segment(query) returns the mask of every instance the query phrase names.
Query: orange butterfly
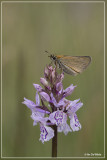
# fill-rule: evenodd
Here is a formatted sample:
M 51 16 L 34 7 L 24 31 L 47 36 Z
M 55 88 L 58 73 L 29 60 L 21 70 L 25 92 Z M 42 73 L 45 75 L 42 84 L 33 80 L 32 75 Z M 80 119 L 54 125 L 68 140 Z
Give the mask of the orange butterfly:
M 89 65 L 91 61 L 91 57 L 89 56 L 73 56 L 59 55 L 55 55 L 57 56 L 50 54 L 49 56 L 52 61 L 55 61 L 53 62 L 57 65 L 58 63 L 59 67 L 60 68 L 66 73 L 74 76 L 84 71 Z M 47 51 L 44 52 L 48 53 Z

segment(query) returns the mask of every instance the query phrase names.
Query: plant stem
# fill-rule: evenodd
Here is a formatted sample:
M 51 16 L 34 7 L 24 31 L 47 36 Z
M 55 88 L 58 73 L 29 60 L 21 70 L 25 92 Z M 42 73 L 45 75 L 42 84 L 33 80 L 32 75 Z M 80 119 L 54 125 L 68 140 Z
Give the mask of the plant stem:
M 57 157 L 57 126 L 55 125 L 53 126 L 54 132 L 54 136 L 52 140 L 52 157 Z

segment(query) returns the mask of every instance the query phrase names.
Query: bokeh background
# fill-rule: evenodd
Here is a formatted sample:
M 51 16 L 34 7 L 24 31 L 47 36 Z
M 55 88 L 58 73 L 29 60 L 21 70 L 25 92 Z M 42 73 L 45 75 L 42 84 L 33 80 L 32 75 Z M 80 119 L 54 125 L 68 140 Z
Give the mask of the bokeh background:
M 35 89 L 32 83 L 36 83 L 40 84 L 40 77 L 43 77 L 44 67 L 51 61 L 43 51 L 47 50 L 53 54 L 74 55 L 78 56 L 83 55 L 92 57 L 92 62 L 88 69 L 81 74 L 75 77 L 66 74 L 63 83 L 65 89 L 68 86 L 72 83 L 77 86 L 75 90 L 68 99 L 72 100 L 80 98 L 84 105 L 77 113 L 79 120 L 82 125 L 81 131 L 69 133 L 66 137 L 63 133 L 58 133 L 58 157 L 84 157 L 84 153 L 99 153 L 104 157 L 104 82 L 104 3 L 89 3 L 85 2 L 59 3 L 46 2 L 38 3 L 15 3 L 3 2 L 2 5 L 2 69 L 3 73 L 2 77 L 3 83 L 2 89 L 3 91 L 2 96 L 3 100 L 2 109 L 2 157 L 51 157 L 51 140 L 43 144 L 39 141 L 40 134 L 39 125 L 33 127 L 33 122 L 30 117 L 31 113 L 29 109 L 24 105 L 22 103 L 24 97 L 35 101 Z

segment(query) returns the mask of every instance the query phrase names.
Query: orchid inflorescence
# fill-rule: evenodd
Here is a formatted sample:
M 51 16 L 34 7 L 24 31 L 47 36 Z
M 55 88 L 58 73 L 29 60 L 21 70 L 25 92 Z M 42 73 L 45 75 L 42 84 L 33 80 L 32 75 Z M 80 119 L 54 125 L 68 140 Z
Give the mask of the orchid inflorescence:
M 68 88 L 64 89 L 63 86 L 62 81 L 64 78 L 64 73 L 59 73 L 58 74 L 56 66 L 54 69 L 53 67 L 49 65 L 50 66 L 46 66 L 44 72 L 44 78 L 40 78 L 40 81 L 43 86 L 43 88 L 38 84 L 33 84 L 36 90 L 36 95 L 35 100 L 36 98 L 36 103 L 35 103 L 32 101 L 25 98 L 24 97 L 24 102 L 21 102 L 24 104 L 30 109 L 32 113 L 31 116 L 34 122 L 33 123 L 34 127 L 38 122 L 40 126 L 40 131 L 41 131 L 40 135 L 40 139 L 42 142 L 43 143 L 46 141 L 48 141 L 54 137 L 54 131 L 53 126 L 57 125 L 57 131 L 60 132 L 64 132 L 64 133 L 66 136 L 68 132 L 77 131 L 80 129 L 81 129 L 81 124 L 80 124 L 76 114 L 77 110 L 81 107 L 82 107 L 83 103 L 78 99 L 71 101 L 66 99 L 67 96 L 71 95 L 74 90 L 76 86 L 72 86 L 74 85 L 72 83 Z M 70 119 L 70 125 L 67 124 L 67 120 Z

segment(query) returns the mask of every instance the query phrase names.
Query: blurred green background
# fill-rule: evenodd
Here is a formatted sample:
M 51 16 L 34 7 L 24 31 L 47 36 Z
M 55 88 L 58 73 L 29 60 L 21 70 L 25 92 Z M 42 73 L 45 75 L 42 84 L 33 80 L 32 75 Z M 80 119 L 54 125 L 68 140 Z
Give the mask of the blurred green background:
M 84 105 L 77 113 L 78 118 L 82 126 L 81 131 L 69 133 L 66 137 L 63 133 L 58 133 L 58 157 L 84 157 L 84 153 L 99 153 L 104 157 L 104 82 L 104 12 L 104 3 L 80 3 L 82 2 L 74 3 L 14 3 L 3 2 L 2 7 L 2 64 L 3 76 L 2 74 L 3 83 L 2 87 L 3 91 L 2 95 L 3 99 L 2 111 L 2 120 L 3 124 L 2 133 L 2 157 L 51 157 L 51 140 L 43 144 L 39 141 L 40 134 L 39 125 L 33 127 L 33 122 L 30 117 L 31 113 L 29 109 L 24 105 L 22 103 L 24 97 L 35 101 L 35 89 L 32 83 L 36 83 L 40 84 L 40 77 L 43 77 L 44 67 L 51 61 L 43 51 L 47 50 L 53 54 L 74 55 L 83 55 L 92 57 L 92 62 L 88 69 L 81 74 L 75 77 L 66 74 L 63 83 L 65 89 L 67 87 L 72 83 L 77 86 L 72 95 L 67 98 L 72 100 L 80 98 Z

